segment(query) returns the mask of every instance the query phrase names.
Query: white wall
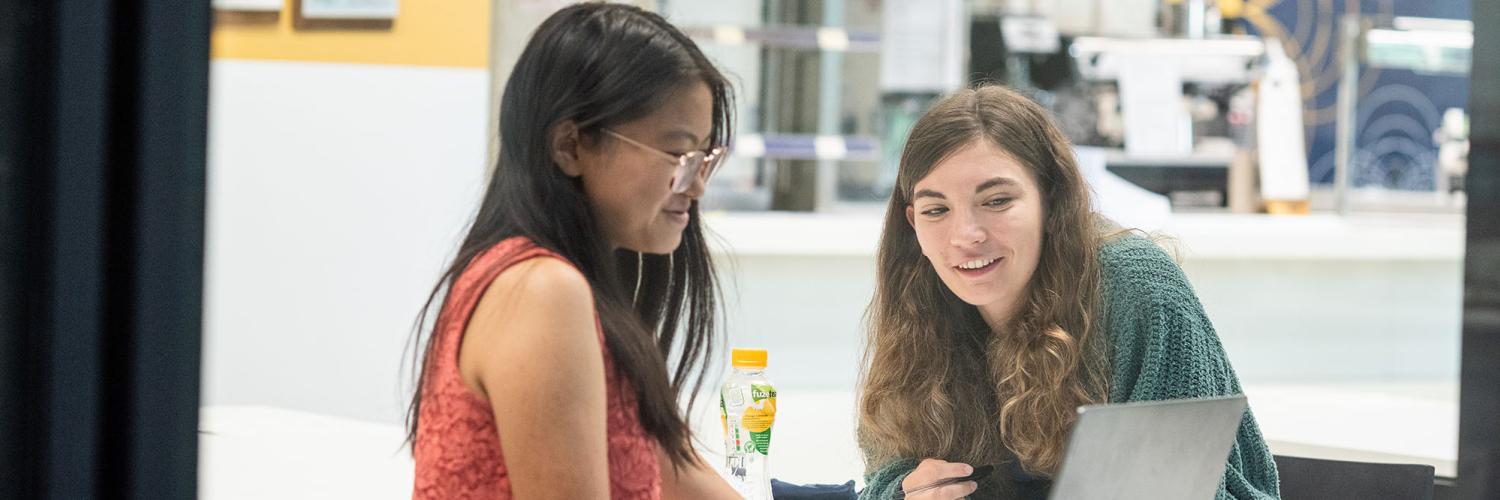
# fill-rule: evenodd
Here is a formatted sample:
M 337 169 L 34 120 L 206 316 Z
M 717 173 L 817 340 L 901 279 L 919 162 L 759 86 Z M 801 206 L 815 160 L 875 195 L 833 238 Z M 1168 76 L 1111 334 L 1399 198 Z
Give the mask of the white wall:
M 1241 380 L 1249 383 L 1408 382 L 1456 382 L 1458 370 L 1462 275 L 1460 262 L 1424 261 L 1357 261 L 1189 260 L 1182 263 L 1221 339 Z M 769 348 L 771 356 L 770 374 L 775 382 L 812 389 L 853 388 L 859 365 L 863 315 L 874 290 L 874 260 L 868 256 L 749 256 L 737 256 L 738 273 L 722 272 L 726 283 L 737 283 L 737 293 L 729 293 L 728 328 L 731 344 Z
M 488 70 L 343 64 L 215 60 L 211 66 L 203 405 L 249 404 L 268 405 L 391 423 L 400 422 L 404 409 L 402 352 L 418 309 L 456 243 L 482 190 L 488 108 Z
M 1457 382 L 1462 294 L 1462 218 L 1379 215 L 1345 218 L 1329 215 L 1289 218 L 1219 214 L 1176 214 L 1163 232 L 1202 302 L 1243 382 L 1254 384 L 1420 382 Z M 851 387 L 857 374 L 863 315 L 874 289 L 874 254 L 881 223 L 876 214 L 794 215 L 772 213 L 711 215 L 706 222 L 734 252 L 721 260 L 726 284 L 733 283 L 727 315 L 731 343 L 769 347 L 773 381 L 816 389 Z
M 399 423 L 405 399 L 402 351 L 416 313 L 476 205 L 484 175 L 488 82 L 485 70 L 219 60 L 212 65 L 204 405 L 260 404 L 389 423 Z M 1222 217 L 1173 218 L 1196 222 L 1180 231 L 1185 267 L 1246 383 L 1450 381 L 1457 379 L 1462 224 L 1381 218 L 1352 223 L 1333 218 L 1278 219 Z M 770 348 L 772 379 L 789 392 L 851 390 L 857 375 L 863 313 L 874 287 L 873 250 L 879 222 L 873 215 L 826 221 L 814 217 L 729 215 L 707 220 L 737 252 L 718 256 L 727 292 L 728 344 Z M 1349 258 L 1318 257 L 1310 246 L 1335 245 L 1324 253 L 1352 252 Z M 836 251 L 816 251 L 814 240 L 826 240 Z M 1285 237 L 1254 237 L 1259 228 Z M 1382 256 L 1356 256 L 1363 247 Z M 1274 253 L 1276 240 L 1290 247 Z
M 1456 260 L 1364 261 L 1304 261 L 1188 260 L 1182 265 L 1220 336 L 1241 380 L 1248 384 L 1327 383 L 1443 382 L 1457 385 L 1461 337 L 1462 297 L 1462 263 Z

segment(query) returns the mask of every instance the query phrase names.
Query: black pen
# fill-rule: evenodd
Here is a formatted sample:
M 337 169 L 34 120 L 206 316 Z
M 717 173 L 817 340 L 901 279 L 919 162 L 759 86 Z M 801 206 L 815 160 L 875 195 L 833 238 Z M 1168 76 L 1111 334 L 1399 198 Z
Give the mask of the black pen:
M 970 481 L 976 481 L 989 475 L 993 471 L 994 465 L 984 465 L 975 468 L 973 472 L 967 476 L 948 478 L 915 488 L 909 491 L 900 491 L 896 498 L 906 498 L 907 496 L 938 488 L 944 486 Z

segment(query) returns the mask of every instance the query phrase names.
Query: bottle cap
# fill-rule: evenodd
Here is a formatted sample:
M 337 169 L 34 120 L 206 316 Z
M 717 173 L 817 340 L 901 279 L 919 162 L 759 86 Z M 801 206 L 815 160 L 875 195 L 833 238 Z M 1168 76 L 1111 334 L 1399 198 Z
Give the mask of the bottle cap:
M 767 350 L 761 349 L 734 348 L 732 351 L 731 362 L 732 366 L 736 368 L 764 368 L 767 364 Z

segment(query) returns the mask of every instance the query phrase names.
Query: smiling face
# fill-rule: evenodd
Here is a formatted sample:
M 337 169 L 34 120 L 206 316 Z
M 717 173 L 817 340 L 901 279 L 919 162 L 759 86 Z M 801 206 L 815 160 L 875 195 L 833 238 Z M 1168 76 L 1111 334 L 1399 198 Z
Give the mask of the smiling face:
M 693 202 L 703 195 L 705 187 L 702 178 L 694 179 L 682 193 L 673 193 L 671 187 L 677 164 L 676 157 L 689 151 L 709 149 L 713 123 L 713 100 L 707 85 L 700 81 L 694 81 L 665 96 L 655 111 L 643 118 L 609 127 L 614 132 L 639 143 L 633 144 L 604 133 L 582 140 L 577 150 L 577 173 L 590 206 L 611 246 L 635 251 L 661 254 L 670 253 L 678 247 L 690 219 Z
M 979 308 L 981 315 L 993 327 L 1008 321 L 1024 296 L 1039 261 L 1043 238 L 1044 202 L 1034 176 L 1030 170 L 988 140 L 975 139 L 939 162 L 928 174 L 914 184 L 911 205 L 907 207 L 907 219 L 914 229 L 921 250 L 945 285 L 963 301 Z

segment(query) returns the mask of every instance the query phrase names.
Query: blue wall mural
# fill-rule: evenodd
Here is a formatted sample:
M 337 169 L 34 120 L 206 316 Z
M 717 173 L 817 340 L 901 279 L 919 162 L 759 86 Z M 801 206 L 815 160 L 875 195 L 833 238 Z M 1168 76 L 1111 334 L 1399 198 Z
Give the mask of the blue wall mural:
M 1249 0 L 1242 21 L 1250 33 L 1281 38 L 1298 63 L 1302 79 L 1310 177 L 1314 183 L 1332 183 L 1334 178 L 1335 109 L 1341 71 L 1339 49 L 1341 16 L 1352 12 L 1381 17 L 1401 16 L 1470 19 L 1470 0 Z M 1446 108 L 1466 108 L 1468 93 L 1468 77 L 1424 74 L 1401 70 L 1362 68 L 1357 112 L 1356 145 L 1353 179 L 1356 186 L 1379 186 L 1393 189 L 1427 191 L 1437 188 L 1437 145 L 1432 137 Z

